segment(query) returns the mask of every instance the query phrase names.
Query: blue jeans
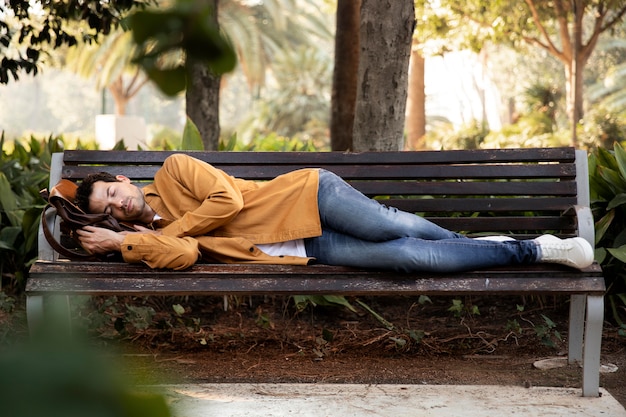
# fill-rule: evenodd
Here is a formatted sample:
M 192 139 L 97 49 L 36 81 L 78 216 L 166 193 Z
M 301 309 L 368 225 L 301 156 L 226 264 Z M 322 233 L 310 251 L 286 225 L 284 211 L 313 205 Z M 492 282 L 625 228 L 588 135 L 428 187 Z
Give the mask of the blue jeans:
M 318 263 L 409 272 L 457 272 L 499 266 L 535 263 L 538 257 L 537 244 L 530 240 L 523 241 L 497 242 L 471 239 L 443 228 L 419 216 L 385 206 L 361 193 L 332 172 L 320 170 L 318 197 L 319 210 L 323 232 L 319 237 L 304 239 L 307 255 L 316 258 Z

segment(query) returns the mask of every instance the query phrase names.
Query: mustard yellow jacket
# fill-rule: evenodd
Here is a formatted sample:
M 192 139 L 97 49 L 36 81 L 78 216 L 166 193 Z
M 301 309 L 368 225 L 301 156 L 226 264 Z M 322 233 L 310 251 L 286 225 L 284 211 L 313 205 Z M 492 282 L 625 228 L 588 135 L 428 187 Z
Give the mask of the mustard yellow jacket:
M 125 262 L 134 263 L 143 262 L 154 268 L 183 269 L 192 265 L 201 257 L 206 260 L 225 263 L 246 262 L 273 264 L 307 264 L 311 258 L 287 256 L 276 257 L 268 255 L 258 249 L 254 244 L 273 243 L 322 235 L 317 200 L 319 173 L 317 169 L 302 169 L 285 174 L 266 182 L 247 181 L 233 177 L 207 163 L 184 154 L 174 154 L 166 159 L 162 167 L 156 174 L 153 183 L 143 188 L 146 201 L 163 219 L 172 222 L 161 229 L 162 235 L 135 233 L 126 236 L 121 249 Z

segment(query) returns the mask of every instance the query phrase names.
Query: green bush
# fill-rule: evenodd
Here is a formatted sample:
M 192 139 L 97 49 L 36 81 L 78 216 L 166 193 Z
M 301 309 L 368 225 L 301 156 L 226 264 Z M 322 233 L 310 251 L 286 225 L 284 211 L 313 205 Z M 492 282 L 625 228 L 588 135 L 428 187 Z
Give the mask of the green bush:
M 590 148 L 601 147 L 609 149 L 613 146 L 615 142 L 621 142 L 626 140 L 626 123 L 622 114 L 613 112 L 601 107 L 595 107 L 585 114 L 584 123 L 580 126 L 579 137 L 581 144 Z
M 63 150 L 63 141 L 59 138 L 51 138 L 41 141 L 31 137 L 26 146 L 19 142 L 5 143 L 4 133 L 0 137 L 0 146 L 2 150 L 0 162 L 0 270 L 3 282 L 7 282 L 9 286 L 18 288 L 23 285 L 26 272 L 37 256 L 37 239 L 40 214 L 45 203 L 39 194 L 40 190 L 48 185 L 51 154 Z
M 620 326 L 624 326 L 623 317 L 626 305 L 626 150 L 616 141 L 613 152 L 603 148 L 599 148 L 589 155 L 591 209 L 594 215 L 596 234 L 596 258 L 602 266 L 608 289 L 607 301 L 612 312 L 613 317 Z

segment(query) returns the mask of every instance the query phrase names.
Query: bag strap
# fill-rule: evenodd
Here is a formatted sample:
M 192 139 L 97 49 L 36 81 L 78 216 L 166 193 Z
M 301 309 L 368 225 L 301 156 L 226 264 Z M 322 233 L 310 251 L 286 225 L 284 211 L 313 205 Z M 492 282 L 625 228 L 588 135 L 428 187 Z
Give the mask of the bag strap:
M 55 238 L 48 224 L 47 218 L 46 214 L 49 209 L 57 210 L 53 205 L 47 204 L 43 210 L 41 218 L 42 226 L 45 237 L 48 242 L 52 248 L 60 254 L 70 259 L 75 260 L 83 260 L 85 261 L 94 260 L 98 258 L 94 255 L 76 251 L 68 248 L 62 245 L 62 243 Z

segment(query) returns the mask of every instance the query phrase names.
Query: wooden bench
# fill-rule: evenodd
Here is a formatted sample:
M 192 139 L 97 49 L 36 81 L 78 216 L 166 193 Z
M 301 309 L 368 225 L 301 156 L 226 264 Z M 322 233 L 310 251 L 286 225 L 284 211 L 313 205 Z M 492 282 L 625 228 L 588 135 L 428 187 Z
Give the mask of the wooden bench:
M 531 238 L 548 232 L 563 237 L 579 235 L 594 244 L 594 224 L 589 205 L 587 154 L 572 148 L 537 149 L 340 153 L 333 152 L 303 153 L 192 152 L 194 156 L 210 163 L 235 176 L 255 180 L 266 180 L 286 172 L 304 167 L 322 167 L 337 173 L 367 195 L 385 200 L 385 204 L 422 215 L 449 229 L 473 235 L 505 234 L 518 238 Z M 251 294 L 392 295 L 563 295 L 571 297 L 568 339 L 570 363 L 583 363 L 582 392 L 584 396 L 599 396 L 599 373 L 605 286 L 600 267 L 596 264 L 582 271 L 558 265 L 540 264 L 524 267 L 497 268 L 456 274 L 405 274 L 320 265 L 308 266 L 289 266 L 242 264 L 198 264 L 184 271 L 155 270 L 136 264 L 67 261 L 59 258 L 39 232 L 39 258 L 31 268 L 26 287 L 29 324 L 36 323 L 43 318 L 44 296 L 81 294 L 98 295 L 247 295 Z M 149 182 L 170 151 L 66 151 L 54 155 L 50 175 L 51 186 L 63 177 L 77 182 L 93 171 L 105 171 L 126 176 L 140 183 Z

